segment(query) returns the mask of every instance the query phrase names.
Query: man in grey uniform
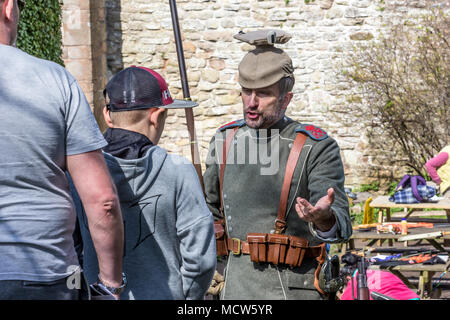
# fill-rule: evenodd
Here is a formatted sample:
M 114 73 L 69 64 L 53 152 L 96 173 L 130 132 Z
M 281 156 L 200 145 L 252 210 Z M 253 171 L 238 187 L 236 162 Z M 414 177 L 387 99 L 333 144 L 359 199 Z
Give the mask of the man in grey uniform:
M 204 176 L 204 181 L 207 204 L 217 220 L 224 219 L 228 236 L 227 249 L 229 253 L 225 270 L 225 285 L 221 295 L 221 299 L 320 299 L 324 297 L 316 281 L 318 266 L 324 257 L 324 243 L 336 243 L 344 241 L 350 237 L 352 232 L 347 199 L 344 189 L 344 173 L 338 145 L 325 131 L 313 125 L 302 124 L 285 116 L 286 109 L 292 98 L 294 81 L 292 61 L 288 55 L 273 44 L 287 42 L 291 36 L 279 30 L 262 30 L 253 32 L 236 34 L 235 38 L 257 46 L 254 50 L 247 53 L 239 65 L 239 83 L 242 89 L 244 119 L 221 126 L 211 141 Z

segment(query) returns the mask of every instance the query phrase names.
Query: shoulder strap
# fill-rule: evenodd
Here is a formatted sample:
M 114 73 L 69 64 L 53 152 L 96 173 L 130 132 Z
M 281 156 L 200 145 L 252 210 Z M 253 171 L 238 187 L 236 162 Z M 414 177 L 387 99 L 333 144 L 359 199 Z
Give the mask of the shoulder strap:
M 293 174 L 296 166 L 304 144 L 306 140 L 307 136 L 303 133 L 298 133 L 295 139 L 287 161 L 284 179 L 281 194 L 277 218 L 275 222 L 275 233 L 279 234 L 283 233 L 286 227 L 286 211 L 289 193 Z
M 226 131 L 226 138 L 223 144 L 222 157 L 220 160 L 219 184 L 219 188 L 220 208 L 220 213 L 224 218 L 223 203 L 223 182 L 224 172 L 226 165 L 226 161 L 228 153 L 230 149 L 231 144 L 237 131 L 240 127 L 233 127 L 231 131 L 231 129 Z
M 395 190 L 394 191 L 394 192 L 398 190 L 400 188 L 406 187 L 405 186 L 408 182 L 411 177 L 411 176 L 407 174 L 406 173 L 398 184 Z

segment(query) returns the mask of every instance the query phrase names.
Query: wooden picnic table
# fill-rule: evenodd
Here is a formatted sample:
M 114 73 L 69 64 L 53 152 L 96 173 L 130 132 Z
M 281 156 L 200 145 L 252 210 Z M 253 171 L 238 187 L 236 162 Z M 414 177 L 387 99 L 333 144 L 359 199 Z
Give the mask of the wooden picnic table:
M 389 196 L 379 196 L 370 202 L 369 206 L 372 208 L 386 209 L 386 220 L 387 222 L 391 221 L 391 208 L 402 208 L 406 211 L 406 220 L 415 210 L 432 209 L 441 209 L 445 210 L 447 217 L 447 222 L 450 222 L 450 199 L 445 199 L 438 202 L 426 202 L 414 204 L 398 204 L 394 202 L 389 201 Z M 382 212 L 384 210 L 379 210 Z
M 353 233 L 347 244 L 349 250 L 355 249 L 355 245 L 354 243 L 356 239 L 361 240 L 367 240 L 368 242 L 366 246 L 370 247 L 374 245 L 378 242 L 379 247 L 384 241 L 389 240 L 390 246 L 395 241 L 405 236 L 400 234 L 382 233 L 378 234 L 375 229 L 368 231 L 353 230 Z M 408 235 L 424 234 L 429 233 L 440 232 L 450 232 L 450 226 L 440 227 L 438 223 L 434 228 L 408 228 Z M 435 248 L 441 252 L 444 248 L 439 244 L 435 238 L 425 238 L 422 240 L 425 240 L 431 244 Z M 450 240 L 450 234 L 445 234 L 441 237 L 444 241 L 444 244 Z
M 446 226 L 440 226 L 439 223 L 435 223 L 433 228 L 408 228 L 408 235 L 433 233 L 441 231 L 446 232 L 450 231 L 450 199 L 445 199 L 438 202 L 429 203 L 407 204 L 399 204 L 389 201 L 389 196 L 379 196 L 370 202 L 370 207 L 380 209 L 379 222 L 381 222 L 384 214 L 383 209 L 386 215 L 384 221 L 391 222 L 391 208 L 403 208 L 405 213 L 404 217 L 408 220 L 412 213 L 418 210 L 431 209 L 436 209 L 445 210 L 446 216 Z M 432 287 L 432 278 L 434 274 L 448 270 L 450 262 L 450 258 L 446 264 L 425 265 L 423 264 L 400 265 L 387 267 L 382 267 L 375 265 L 371 265 L 370 268 L 375 269 L 385 269 L 395 274 L 408 286 L 417 290 L 418 295 L 424 299 L 426 292 L 431 293 Z M 387 240 L 390 246 L 404 236 L 400 234 L 395 234 L 383 233 L 377 234 L 376 228 L 369 231 L 353 230 L 353 234 L 347 243 L 342 245 L 341 255 L 349 249 L 355 249 L 355 240 L 367 240 L 367 247 L 373 246 L 378 242 L 379 247 Z M 429 237 L 424 237 L 423 241 L 427 241 L 431 245 L 439 251 L 443 251 L 445 246 L 450 246 L 450 234 L 445 234 L 437 238 Z M 417 288 L 414 287 L 403 274 L 405 272 L 419 272 L 419 283 Z M 442 239 L 444 241 L 443 246 L 437 241 Z M 442 222 L 436 219 L 436 222 Z
M 425 265 L 421 263 L 406 265 L 400 265 L 387 267 L 383 267 L 378 265 L 371 265 L 370 269 L 384 269 L 389 271 L 397 276 L 409 287 L 417 291 L 418 295 L 423 298 L 432 291 L 432 278 L 437 272 L 441 273 L 449 269 L 450 257 L 446 264 Z M 382 233 L 377 234 L 376 229 L 368 231 L 353 230 L 353 233 L 347 244 L 343 244 L 341 254 L 344 254 L 347 250 L 351 250 L 355 249 L 355 240 L 368 240 L 366 247 L 370 247 L 376 244 L 378 241 L 380 246 L 384 241 L 389 240 L 391 246 L 394 241 L 397 241 L 406 236 L 399 234 Z M 436 226 L 432 228 L 412 228 L 408 229 L 408 235 L 414 235 L 427 234 L 439 232 L 450 232 L 450 226 L 440 227 L 437 223 Z M 419 282 L 417 288 L 408 281 L 407 277 L 403 273 L 406 272 L 419 272 Z M 445 250 L 441 244 L 439 243 L 437 238 L 429 237 L 425 237 L 423 239 L 439 251 Z M 441 237 L 445 242 L 450 240 L 450 234 L 443 234 Z
M 387 270 L 391 272 L 401 279 L 410 289 L 415 290 L 421 299 L 425 298 L 427 293 L 430 297 L 432 290 L 432 280 L 433 276 L 437 273 L 441 274 L 449 269 L 450 265 L 450 258 L 446 264 L 442 264 L 426 265 L 422 263 L 413 264 L 407 265 L 399 265 L 395 266 L 385 267 L 378 265 L 370 265 L 369 268 L 376 270 Z M 419 272 L 419 281 L 417 287 L 410 283 L 408 279 L 404 274 L 404 272 Z

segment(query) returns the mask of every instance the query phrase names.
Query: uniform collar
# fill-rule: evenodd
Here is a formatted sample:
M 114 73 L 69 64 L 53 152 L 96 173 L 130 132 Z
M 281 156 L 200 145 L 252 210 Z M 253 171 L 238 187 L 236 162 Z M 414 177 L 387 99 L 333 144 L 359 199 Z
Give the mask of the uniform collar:
M 253 129 L 249 127 L 249 130 L 252 136 L 259 139 L 260 138 L 264 137 L 265 138 L 269 138 L 273 135 L 279 134 L 282 131 L 290 124 L 294 122 L 291 118 L 284 116 L 274 124 L 268 128 L 266 129 Z M 261 134 L 261 130 L 265 130 L 265 132 Z
M 281 131 L 286 127 L 293 122 L 295 121 L 285 116 L 283 116 L 280 120 L 270 127 L 268 128 L 272 130 L 277 129 L 280 131 Z

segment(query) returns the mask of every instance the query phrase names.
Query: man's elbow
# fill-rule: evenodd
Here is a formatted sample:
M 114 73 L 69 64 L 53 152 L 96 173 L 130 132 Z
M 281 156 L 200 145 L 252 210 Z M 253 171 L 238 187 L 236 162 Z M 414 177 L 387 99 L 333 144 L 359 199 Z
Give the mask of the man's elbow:
M 101 196 L 99 199 L 99 203 L 102 207 L 104 212 L 116 212 L 119 205 L 119 198 L 116 193 L 112 192 L 110 194 L 106 194 Z
M 102 192 L 94 192 L 90 194 L 85 205 L 90 208 L 93 215 L 99 217 L 107 217 L 114 218 L 121 217 L 120 204 L 119 198 L 114 188 L 109 190 L 105 190 Z

